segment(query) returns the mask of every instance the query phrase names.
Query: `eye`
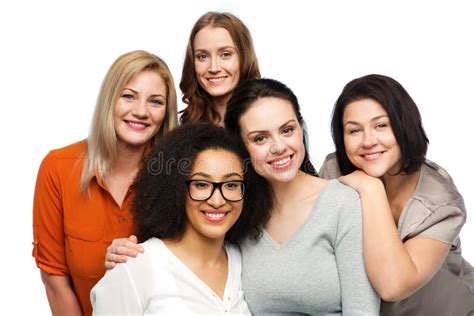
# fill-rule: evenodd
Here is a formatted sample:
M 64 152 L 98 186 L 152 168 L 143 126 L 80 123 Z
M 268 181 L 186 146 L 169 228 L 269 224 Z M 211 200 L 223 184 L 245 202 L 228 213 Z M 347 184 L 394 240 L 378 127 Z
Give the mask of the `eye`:
M 360 132 L 363 130 L 360 128 L 353 128 L 349 130 L 349 134 L 355 134 Z
M 224 187 L 229 190 L 236 190 L 240 188 L 241 184 L 242 183 L 238 182 L 230 181 L 232 182 L 228 182 L 224 183 Z
M 376 125 L 375 128 L 378 129 L 383 129 L 389 126 L 388 125 L 387 123 L 380 123 Z
M 203 61 L 208 57 L 207 54 L 201 53 L 200 53 L 196 55 L 196 59 L 199 61 Z
M 163 105 L 164 105 L 164 101 L 160 99 L 153 99 L 149 102 L 151 102 L 152 106 L 157 107 Z
M 224 59 L 228 59 L 228 58 L 232 57 L 233 53 L 228 51 L 223 51 L 225 52 L 222 52 L 220 56 Z
M 253 141 L 258 144 L 263 144 L 267 138 L 265 135 L 258 135 L 254 137 Z
M 124 95 L 123 93 L 121 97 L 124 99 L 129 100 L 133 100 L 134 98 L 135 97 L 131 94 L 125 93 Z
M 210 185 L 207 181 L 203 181 L 195 180 L 197 181 L 193 181 L 192 184 L 193 188 L 197 189 L 198 190 L 205 190 L 209 188 L 210 186 Z
M 291 136 L 292 132 L 296 129 L 295 128 L 291 126 L 287 126 L 289 127 L 285 127 L 282 131 L 282 134 L 290 134 Z

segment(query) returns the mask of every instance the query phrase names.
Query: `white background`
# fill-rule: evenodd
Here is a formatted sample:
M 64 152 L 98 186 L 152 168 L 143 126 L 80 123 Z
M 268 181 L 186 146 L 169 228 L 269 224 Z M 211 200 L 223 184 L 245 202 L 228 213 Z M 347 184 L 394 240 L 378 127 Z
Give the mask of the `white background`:
M 144 49 L 163 57 L 170 67 L 178 86 L 188 37 L 192 26 L 198 17 L 209 10 L 230 11 L 240 17 L 251 30 L 263 76 L 278 79 L 291 87 L 299 98 L 310 133 L 310 152 L 318 169 L 326 154 L 333 150 L 329 124 L 332 107 L 344 84 L 356 77 L 371 73 L 385 74 L 393 77 L 405 87 L 419 106 L 430 142 L 428 157 L 447 169 L 464 197 L 469 217 L 461 234 L 465 257 L 474 264 L 474 198 L 470 183 L 473 176 L 471 149 L 473 124 L 472 114 L 474 85 L 473 12 L 468 1 L 262 1 L 124 1 L 120 0 L 84 1 L 17 1 L 3 1 L 0 5 L 0 102 L 3 122 L 0 126 L 1 144 L 0 183 L 2 219 L 0 223 L 2 247 L 0 263 L 2 302 L 0 309 L 2 314 L 28 314 L 45 315 L 50 312 L 39 274 L 31 255 L 32 199 L 37 169 L 49 149 L 61 147 L 86 137 L 100 84 L 111 63 L 121 54 L 131 50 Z

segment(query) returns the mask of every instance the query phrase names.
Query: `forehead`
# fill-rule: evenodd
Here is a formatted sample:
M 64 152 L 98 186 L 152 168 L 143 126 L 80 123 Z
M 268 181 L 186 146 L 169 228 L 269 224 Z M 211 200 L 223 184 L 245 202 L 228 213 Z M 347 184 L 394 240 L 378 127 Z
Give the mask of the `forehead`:
M 234 47 L 235 45 L 229 32 L 225 29 L 221 27 L 214 27 L 206 26 L 197 33 L 194 40 L 194 46 L 195 50 L 203 50 L 215 48 L 228 47 Z
M 199 153 L 196 157 L 193 164 L 192 173 L 200 172 L 208 174 L 212 176 L 220 176 L 232 173 L 237 173 L 242 174 L 243 172 L 242 161 L 238 155 L 230 151 L 223 149 L 209 149 Z
M 253 103 L 247 111 L 241 116 L 240 121 L 241 129 L 244 131 L 259 130 L 271 130 L 280 127 L 291 119 L 297 121 L 296 115 L 290 102 L 279 98 L 271 97 L 265 97 L 259 99 Z
M 383 107 L 380 103 L 370 98 L 358 100 L 349 103 L 344 110 L 343 117 L 343 122 L 350 121 L 361 122 L 368 121 L 376 117 L 383 116 L 387 116 L 387 113 Z
M 128 88 L 140 90 L 154 91 L 163 95 L 166 95 L 166 86 L 165 82 L 161 76 L 157 72 L 153 70 L 143 70 L 135 75 L 125 84 L 124 88 Z

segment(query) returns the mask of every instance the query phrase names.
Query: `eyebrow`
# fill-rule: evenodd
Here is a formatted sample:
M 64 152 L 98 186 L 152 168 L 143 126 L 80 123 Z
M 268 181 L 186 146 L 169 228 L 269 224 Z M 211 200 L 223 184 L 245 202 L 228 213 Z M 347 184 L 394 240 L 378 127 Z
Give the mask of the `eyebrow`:
M 381 118 L 387 117 L 388 119 L 388 115 L 382 114 L 384 115 L 380 115 L 375 117 L 370 120 L 371 121 L 375 121 Z M 344 124 L 344 126 L 348 125 L 349 124 L 357 125 L 361 124 L 355 121 L 346 121 Z
M 209 179 L 210 177 L 211 179 L 211 175 L 207 174 L 203 172 L 197 172 L 193 174 L 189 177 L 191 178 L 195 176 L 201 176 Z M 243 176 L 241 174 L 234 172 L 227 174 L 222 178 L 227 179 L 233 176 L 237 176 L 243 179 Z
M 167 98 L 163 95 L 158 93 L 159 94 L 153 94 L 149 96 L 154 97 L 161 97 L 165 99 Z M 136 94 L 140 94 L 138 92 L 133 89 L 126 87 L 124 87 L 124 90 L 129 90 Z
M 233 46 L 222 46 L 224 47 L 220 47 L 216 50 L 220 51 L 218 50 L 231 49 L 235 50 L 237 49 Z M 199 48 L 195 48 L 194 52 L 195 54 L 201 52 L 208 52 L 208 50 Z
M 296 120 L 295 119 L 291 119 L 289 120 L 280 126 L 278 129 L 280 129 L 289 124 L 290 123 L 296 122 Z M 265 133 L 268 131 L 264 130 L 255 130 L 257 131 L 252 131 L 248 133 L 247 132 L 247 136 L 250 136 L 251 134 L 258 133 Z

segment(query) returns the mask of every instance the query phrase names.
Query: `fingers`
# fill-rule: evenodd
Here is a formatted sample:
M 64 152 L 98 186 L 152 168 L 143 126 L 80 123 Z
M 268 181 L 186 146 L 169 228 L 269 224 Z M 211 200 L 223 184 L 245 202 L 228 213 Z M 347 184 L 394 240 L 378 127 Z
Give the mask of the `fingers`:
M 128 258 L 126 255 L 119 255 L 111 253 L 107 253 L 105 259 L 105 265 L 106 269 L 110 269 L 114 268 L 117 263 L 123 263 L 127 262 Z

